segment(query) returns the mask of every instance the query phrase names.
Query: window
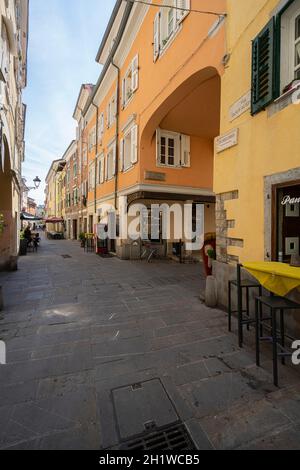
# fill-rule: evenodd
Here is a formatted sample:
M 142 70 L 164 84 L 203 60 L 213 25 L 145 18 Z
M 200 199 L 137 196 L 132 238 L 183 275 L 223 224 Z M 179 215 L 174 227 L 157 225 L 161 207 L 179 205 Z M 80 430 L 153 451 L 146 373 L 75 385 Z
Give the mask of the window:
M 120 170 L 125 171 L 132 167 L 138 160 L 138 126 L 134 124 L 131 128 L 124 133 L 124 137 L 120 143 Z
M 96 126 L 94 126 L 91 130 L 89 134 L 88 141 L 88 147 L 90 152 L 91 152 L 96 144 Z
M 176 19 L 175 10 L 172 8 L 168 10 L 168 37 L 170 37 L 174 31 L 175 27 L 175 17 Z
M 107 127 L 109 128 L 114 124 L 116 117 L 117 108 L 117 104 L 116 93 L 111 99 L 107 107 Z
M 252 48 L 252 100 L 251 113 L 254 115 L 265 109 L 271 102 L 282 94 L 291 90 L 296 81 L 300 79 L 300 0 L 294 0 L 291 4 L 289 3 L 277 16 L 272 18 L 253 41 Z
M 105 179 L 105 158 L 104 153 L 102 153 L 99 158 L 98 161 L 98 179 L 97 177 L 98 184 L 103 184 Z
M 116 145 L 115 143 L 110 146 L 110 147 L 106 156 L 105 175 L 105 179 L 108 180 L 112 179 L 115 175 L 116 159 Z
M 2 26 L 0 46 L 0 80 L 1 78 L 5 81 L 7 81 L 9 72 L 9 61 L 10 57 L 9 48 L 8 36 L 6 27 L 3 21 L 2 22 Z
M 78 197 L 78 190 L 77 188 L 73 190 L 73 205 L 77 205 L 79 200 Z
M 183 20 L 189 12 L 190 8 L 190 0 L 174 0 L 174 7 L 166 8 L 167 7 L 162 8 L 156 15 L 154 21 L 153 33 L 154 61 L 156 61 L 161 53 L 166 47 L 171 39 L 179 28 Z M 164 0 L 164 5 L 170 5 L 172 1 L 168 0 Z
M 185 135 L 163 130 L 159 129 L 157 131 L 157 166 L 182 167 L 190 167 L 190 137 Z
M 85 166 L 87 163 L 87 149 L 86 146 L 83 150 L 83 162 Z
M 90 165 L 89 174 L 89 189 L 90 191 L 94 189 L 95 187 L 95 164 L 94 162 Z
M 102 141 L 104 133 L 104 113 L 101 113 L 98 120 L 98 142 L 102 143 Z
M 300 0 L 295 0 L 291 6 L 282 14 L 281 19 L 281 91 L 282 91 L 295 80 L 300 79 Z
M 136 90 L 138 89 L 139 81 L 139 59 L 137 54 L 133 59 L 123 79 L 122 86 L 122 106 L 125 107 L 128 103 Z
M 77 175 L 77 163 L 74 163 L 73 169 L 74 179 Z

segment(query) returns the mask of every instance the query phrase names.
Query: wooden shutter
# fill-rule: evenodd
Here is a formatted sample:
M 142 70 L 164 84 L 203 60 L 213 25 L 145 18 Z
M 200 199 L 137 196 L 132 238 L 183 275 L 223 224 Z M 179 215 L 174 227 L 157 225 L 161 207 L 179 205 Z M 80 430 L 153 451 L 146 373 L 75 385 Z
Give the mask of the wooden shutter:
M 100 184 L 104 183 L 105 177 L 105 158 L 103 155 L 100 160 L 101 164 L 100 179 Z
M 131 163 L 133 164 L 137 163 L 138 159 L 138 126 L 136 125 L 134 125 L 131 130 Z
M 125 107 L 126 99 L 126 78 L 124 77 L 122 81 L 122 105 L 123 109 Z
M 116 143 L 114 143 L 113 148 L 113 168 L 112 175 L 115 176 L 116 174 Z
M 113 103 L 113 122 L 115 122 L 117 114 L 117 90 L 116 90 L 114 95 L 112 103 Z
M 108 179 L 108 158 L 109 154 L 108 153 L 105 157 L 105 181 L 109 180 Z
M 161 156 L 160 152 L 161 146 L 161 130 L 159 127 L 156 131 L 156 158 L 157 164 L 160 164 L 161 162 Z
M 110 102 L 107 106 L 106 113 L 106 123 L 108 129 L 110 126 Z
M 189 11 L 184 11 L 186 10 L 190 10 L 190 0 L 175 0 L 176 8 L 177 8 L 176 13 L 176 19 L 177 23 L 180 23 L 189 13 Z
M 160 51 L 160 28 L 161 18 L 161 14 L 162 13 L 158 12 L 155 17 L 154 22 L 154 36 L 153 40 L 154 54 L 154 63 L 158 59 Z
M 274 65 L 275 61 L 275 19 L 274 16 L 254 40 L 252 46 L 252 105 L 251 110 L 252 116 L 265 108 L 274 98 L 274 89 L 275 69 Z
M 139 81 L 139 57 L 137 54 L 132 61 L 132 69 L 131 86 L 132 92 L 134 92 L 138 89 Z
M 189 167 L 191 166 L 190 149 L 190 136 L 185 135 L 181 135 L 181 166 L 184 167 Z
M 119 161 L 120 169 L 121 173 L 124 169 L 124 139 L 121 139 L 120 142 L 120 163 Z

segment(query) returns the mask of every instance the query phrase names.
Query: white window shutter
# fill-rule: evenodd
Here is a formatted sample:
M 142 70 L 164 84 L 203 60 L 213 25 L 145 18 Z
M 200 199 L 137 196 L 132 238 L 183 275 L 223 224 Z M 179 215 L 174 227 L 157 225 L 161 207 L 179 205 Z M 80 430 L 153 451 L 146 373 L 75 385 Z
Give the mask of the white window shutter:
M 190 4 L 190 0 L 176 0 L 176 8 L 177 6 L 176 15 L 176 20 L 179 24 L 189 13 L 189 11 L 183 11 L 186 10 L 190 10 L 191 5 Z
M 125 107 L 126 99 L 126 80 L 127 79 L 123 78 L 122 83 L 122 105 L 123 109 Z
M 139 84 L 139 58 L 138 54 L 137 54 L 132 61 L 132 69 L 131 88 L 134 93 L 138 88 Z
M 100 116 L 99 127 L 99 141 L 102 141 L 104 130 L 104 115 L 102 112 Z
M 113 100 L 113 123 L 116 119 L 117 113 L 117 92 L 116 90 Z
M 190 136 L 185 135 L 181 135 L 181 166 L 184 167 L 190 167 L 191 165 L 191 153 Z
M 154 22 L 154 36 L 153 40 L 154 54 L 154 63 L 158 59 L 160 51 L 160 28 L 161 18 L 161 14 L 162 13 L 158 12 L 155 17 Z
M 119 163 L 120 167 L 120 171 L 123 172 L 124 168 L 124 139 L 121 139 L 120 142 L 120 159 Z
M 101 161 L 101 165 L 100 180 L 100 184 L 104 183 L 105 177 L 105 159 L 103 156 L 100 161 Z
M 108 179 L 108 153 L 105 158 L 105 181 L 109 180 Z
M 113 147 L 113 169 L 112 173 L 114 177 L 116 173 L 116 142 Z
M 160 164 L 161 162 L 161 130 L 159 127 L 156 131 L 156 158 L 157 164 Z
M 110 102 L 107 106 L 106 115 L 106 123 L 108 129 L 110 126 Z
M 133 164 L 137 163 L 138 159 L 138 126 L 136 125 L 134 125 L 131 130 L 131 163 Z

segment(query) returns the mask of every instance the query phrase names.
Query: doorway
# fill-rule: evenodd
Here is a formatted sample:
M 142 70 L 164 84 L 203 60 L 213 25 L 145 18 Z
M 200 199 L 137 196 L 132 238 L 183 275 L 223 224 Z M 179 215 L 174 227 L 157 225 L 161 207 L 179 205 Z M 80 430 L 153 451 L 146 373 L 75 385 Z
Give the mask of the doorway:
M 277 185 L 273 187 L 273 212 L 272 216 L 273 220 L 272 253 L 272 257 L 273 261 L 277 261 L 289 263 L 292 255 L 300 255 L 300 181 L 296 181 L 291 183 Z
M 78 236 L 78 224 L 76 219 L 74 219 L 73 222 L 73 239 L 76 240 L 77 240 Z

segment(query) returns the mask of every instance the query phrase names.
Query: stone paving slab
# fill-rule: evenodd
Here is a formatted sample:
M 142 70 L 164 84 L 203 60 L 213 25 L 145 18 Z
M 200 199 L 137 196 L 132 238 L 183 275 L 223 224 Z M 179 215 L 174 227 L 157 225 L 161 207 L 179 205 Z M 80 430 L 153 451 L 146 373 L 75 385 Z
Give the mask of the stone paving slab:
M 121 261 L 116 258 L 102 259 L 93 254 L 86 254 L 76 242 L 43 240 L 39 252 L 20 259 L 19 270 L 14 273 L 0 273 L 0 283 L 3 287 L 5 308 L 0 317 L 0 336 L 7 344 L 8 364 L 0 367 L 0 449 L 98 449 L 117 446 L 119 442 L 115 412 L 112 401 L 112 390 L 146 381 L 160 379 L 179 417 L 186 425 L 199 449 L 300 449 L 300 378 L 297 368 L 279 366 L 281 389 L 273 387 L 270 348 L 267 344 L 262 349 L 262 366 L 259 370 L 254 363 L 253 330 L 246 334 L 246 347 L 242 350 L 238 349 L 236 332 L 228 334 L 226 314 L 218 309 L 207 309 L 199 299 L 206 285 L 200 265 L 181 265 L 171 262 L 139 262 Z M 71 255 L 69 259 L 62 258 L 66 254 Z

